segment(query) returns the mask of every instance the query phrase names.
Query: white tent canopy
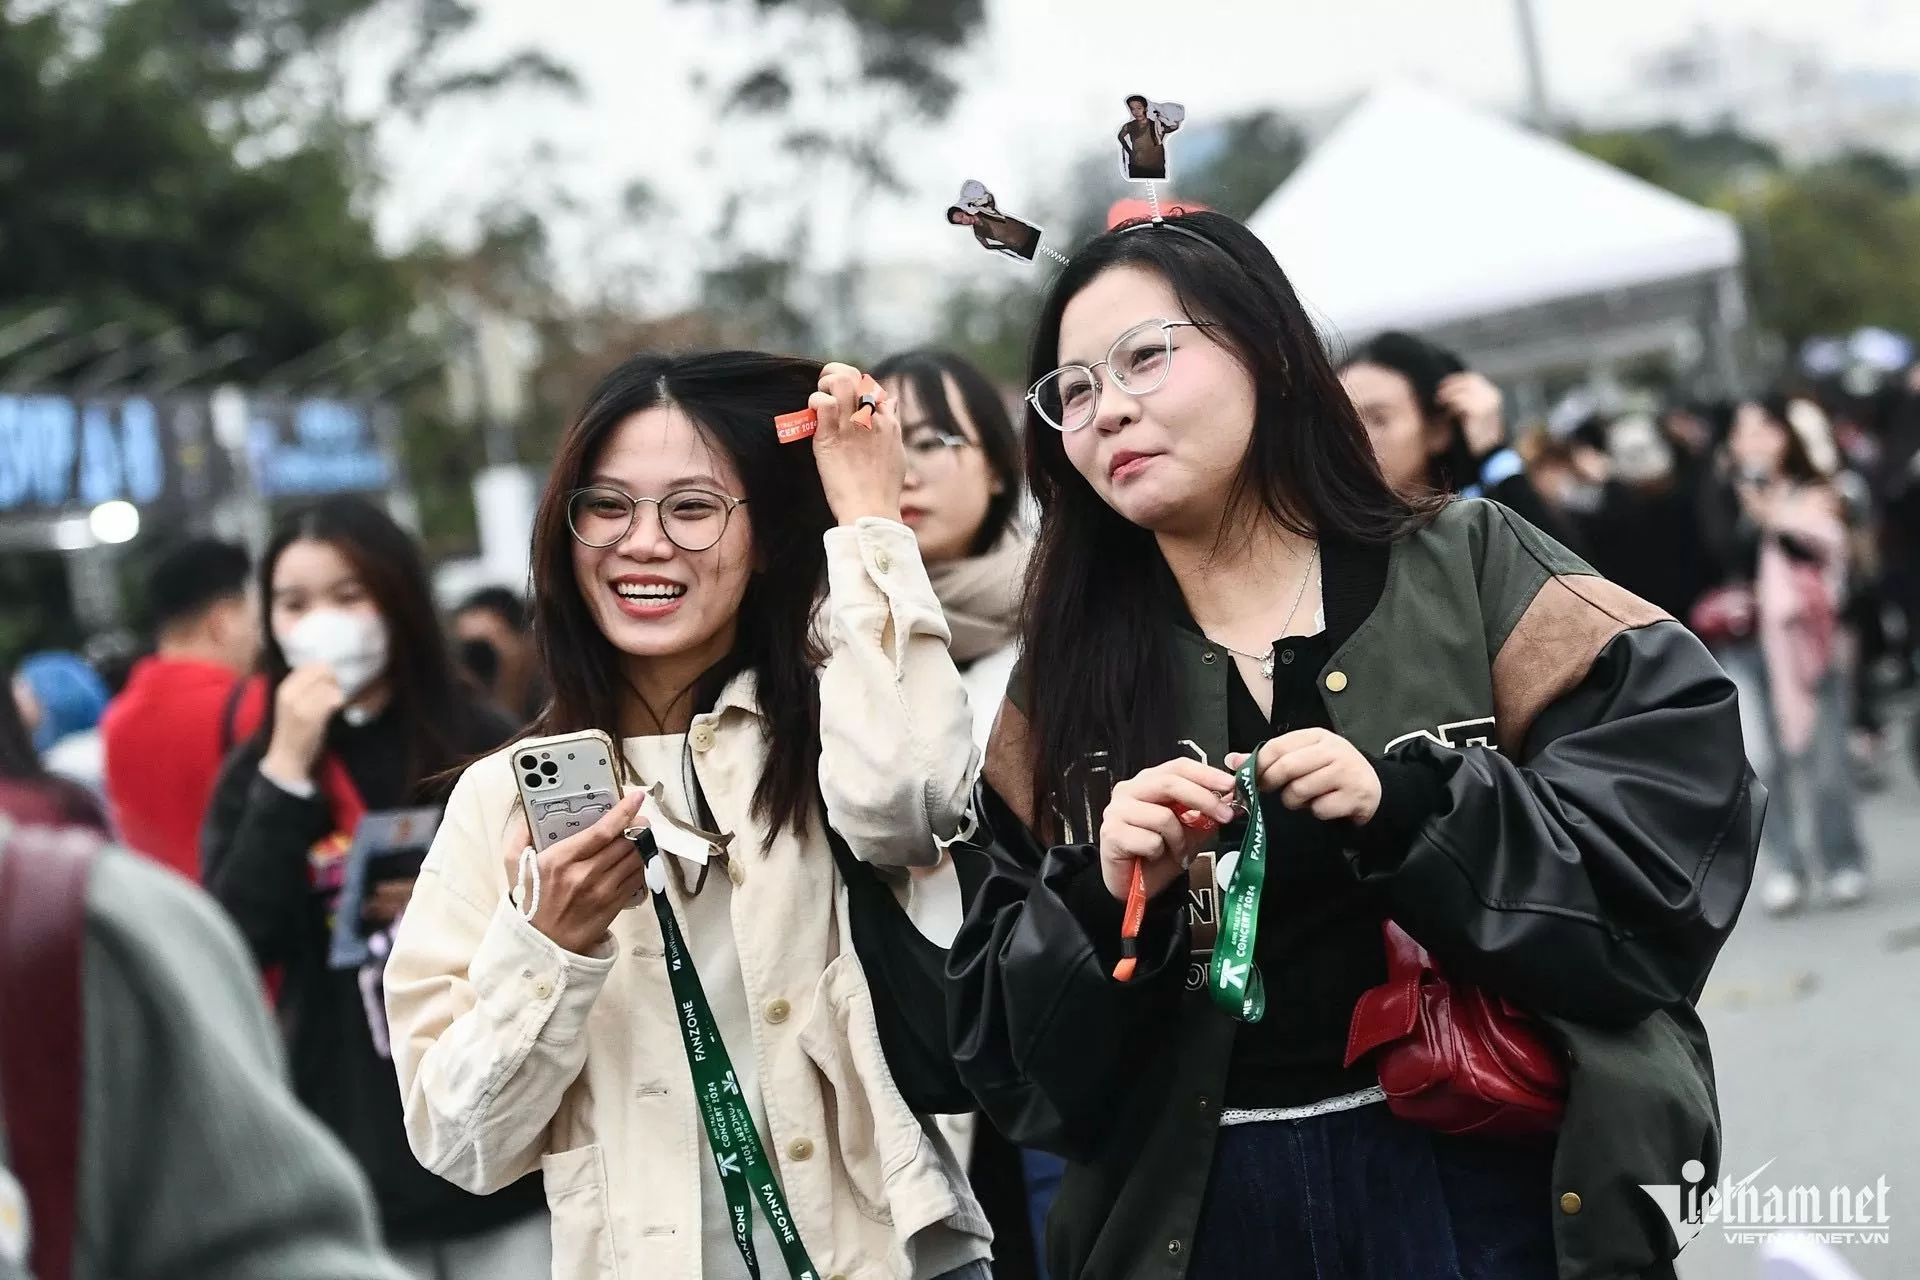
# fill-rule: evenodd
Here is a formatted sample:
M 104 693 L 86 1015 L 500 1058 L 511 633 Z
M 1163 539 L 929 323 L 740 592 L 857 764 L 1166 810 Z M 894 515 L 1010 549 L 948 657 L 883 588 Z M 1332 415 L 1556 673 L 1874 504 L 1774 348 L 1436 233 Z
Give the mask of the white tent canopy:
M 1660 311 L 1687 310 L 1687 322 L 1697 326 L 1710 310 L 1738 311 L 1738 301 L 1713 290 L 1731 283 L 1742 253 L 1734 220 L 1647 184 L 1549 138 L 1423 89 L 1397 85 L 1374 92 L 1338 125 L 1248 222 L 1268 244 L 1329 336 L 1356 342 L 1388 327 L 1437 331 L 1527 311 L 1532 336 L 1539 336 L 1542 308 L 1605 297 L 1617 306 L 1630 293 L 1661 293 Z M 1706 287 L 1677 298 L 1671 287 L 1683 281 Z M 1576 327 L 1592 330 L 1595 317 L 1586 313 Z M 1633 321 L 1650 334 L 1650 315 Z

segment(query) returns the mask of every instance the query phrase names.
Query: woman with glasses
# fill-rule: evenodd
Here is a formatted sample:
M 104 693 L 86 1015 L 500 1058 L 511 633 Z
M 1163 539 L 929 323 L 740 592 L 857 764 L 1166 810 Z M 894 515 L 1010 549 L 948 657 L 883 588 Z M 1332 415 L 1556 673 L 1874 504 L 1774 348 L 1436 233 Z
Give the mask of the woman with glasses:
M 1032 538 L 1024 517 L 1019 438 L 1001 394 L 981 370 L 950 352 L 918 351 L 888 357 L 873 372 L 898 401 L 907 460 L 901 518 L 914 532 L 952 633 L 951 652 L 966 684 L 976 743 L 983 751 L 1015 661 L 1020 595 Z M 995 1230 L 997 1280 L 1017 1280 L 1042 1264 L 1036 1244 L 1061 1171 L 1058 1157 L 1036 1150 L 1022 1151 L 971 1116 L 941 1117 L 941 1124 L 965 1162 Z M 962 896 L 952 863 L 915 873 L 908 909 L 923 933 L 943 946 L 950 944 L 963 916 Z
M 897 868 L 934 865 L 961 828 L 978 758 L 946 623 L 910 529 L 900 523 L 903 451 L 892 400 L 862 409 L 858 371 L 794 358 L 734 352 L 630 359 L 600 383 L 563 441 L 535 522 L 533 612 L 552 699 L 537 734 L 600 730 L 622 745 L 614 763 L 629 795 L 593 827 L 532 855 L 507 751 L 470 766 L 456 787 L 388 967 L 388 1002 L 412 1148 L 426 1167 L 470 1190 L 488 1190 L 536 1168 L 546 1175 L 558 1279 L 863 1275 L 985 1278 L 988 1230 L 949 1147 L 909 1111 L 886 1072 L 863 970 L 842 941 L 845 909 L 828 828 L 862 861 Z M 651 790 L 650 825 L 697 833 L 702 862 L 663 849 L 644 865 L 633 838 L 643 788 Z M 818 419 L 811 440 L 781 445 L 773 419 L 809 407 Z M 645 902 L 663 894 L 675 932 Z M 693 977 L 707 1010 L 679 994 Z M 718 1047 L 732 1068 L 711 1080 Z
M 1069 1159 L 1048 1227 L 1050 1271 L 1083 1280 L 1142 1276 L 1510 1280 L 1671 1275 L 1672 1237 L 1637 1185 L 1710 1178 L 1721 1145 L 1705 1034 L 1691 1004 L 1743 901 L 1763 799 L 1743 761 L 1734 688 L 1687 629 L 1609 583 L 1496 502 L 1397 496 L 1288 281 L 1264 245 L 1234 220 L 1207 212 L 1117 229 L 1086 245 L 1055 282 L 1038 320 L 1026 470 L 1042 512 L 1016 671 L 986 754 L 995 864 L 950 952 L 950 1026 L 961 1076 L 1007 1135 Z M 1423 1077 L 1402 1071 L 1434 1045 L 1456 1052 Z M 1525 1076 L 1494 1048 L 1529 1043 Z M 1409 976 L 1388 986 L 1388 945 Z

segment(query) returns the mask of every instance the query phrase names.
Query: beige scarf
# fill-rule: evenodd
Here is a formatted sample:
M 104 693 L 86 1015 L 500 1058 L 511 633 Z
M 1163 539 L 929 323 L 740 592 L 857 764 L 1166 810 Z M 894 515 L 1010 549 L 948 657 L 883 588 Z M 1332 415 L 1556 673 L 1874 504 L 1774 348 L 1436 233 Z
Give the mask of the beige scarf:
M 955 661 L 966 664 L 1013 643 L 1018 629 L 1018 613 L 1030 546 L 1017 530 L 1009 529 L 987 554 L 928 566 L 929 577 L 946 615 L 952 637 L 950 651 Z

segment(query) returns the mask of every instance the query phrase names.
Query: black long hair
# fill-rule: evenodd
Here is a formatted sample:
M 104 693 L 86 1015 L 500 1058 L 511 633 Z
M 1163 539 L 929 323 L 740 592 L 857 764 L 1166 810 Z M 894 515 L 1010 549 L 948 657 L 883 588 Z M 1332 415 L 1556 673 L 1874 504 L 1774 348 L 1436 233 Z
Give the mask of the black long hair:
M 1806 441 L 1792 423 L 1790 413 L 1792 401 L 1798 397 L 1777 389 L 1751 400 L 1785 436 L 1785 447 L 1781 467 L 1783 476 L 1802 484 L 1826 483 L 1829 479 L 1815 464 Z
M 1030 377 L 1036 381 L 1057 366 L 1061 314 L 1072 299 L 1100 274 L 1118 267 L 1148 268 L 1167 281 L 1188 318 L 1213 321 L 1212 332 L 1251 375 L 1256 394 L 1253 430 L 1234 485 L 1230 510 L 1252 501 L 1275 523 L 1298 534 L 1377 545 L 1401 536 L 1423 514 L 1386 485 L 1365 431 L 1287 277 L 1264 244 L 1241 224 L 1219 213 L 1182 214 L 1165 226 L 1136 221 L 1104 234 L 1084 247 L 1058 277 L 1041 311 L 1031 352 Z M 1115 513 L 1072 466 L 1061 435 L 1029 407 L 1026 431 L 1028 479 L 1043 514 L 1022 619 L 1023 663 L 1033 745 L 1032 777 L 1037 820 L 1065 807 L 1073 766 L 1091 751 L 1108 751 L 1116 779 L 1169 758 L 1177 738 L 1178 688 L 1170 621 L 1178 605 L 1177 589 L 1152 533 Z
M 872 376 L 883 383 L 897 377 L 910 385 L 933 426 L 944 434 L 965 437 L 948 398 L 945 379 L 951 378 L 959 393 L 960 400 L 974 426 L 982 454 L 1002 489 L 991 499 L 966 554 L 979 557 L 992 549 L 1002 538 L 1017 511 L 1022 493 L 1020 438 L 1003 399 L 989 378 L 971 362 L 953 353 L 928 349 L 887 356 L 870 371 Z
M 818 475 L 811 440 L 781 445 L 771 419 L 804 408 L 823 367 L 815 361 L 742 350 L 676 356 L 647 354 L 631 357 L 609 373 L 591 393 L 560 446 L 536 517 L 533 548 L 533 610 L 537 651 L 554 696 L 538 728 L 545 735 L 597 728 L 620 741 L 622 704 L 630 692 L 621 654 L 599 629 L 577 584 L 568 514 L 569 494 L 584 485 L 616 429 L 636 413 L 671 404 L 683 411 L 705 438 L 730 459 L 744 486 L 754 529 L 754 568 L 740 608 L 732 650 L 689 690 L 696 707 L 710 706 L 731 676 L 751 669 L 769 741 L 769 762 L 756 787 L 752 813 L 771 830 L 803 831 L 813 810 L 820 744 L 817 668 L 826 658 L 811 625 L 826 579 L 824 535 L 835 523 Z
M 0 679 L 0 780 L 28 781 L 39 782 L 50 776 L 33 744 L 33 735 L 26 727 L 11 687 L 11 678 Z
M 273 574 L 279 558 L 295 541 L 312 540 L 330 544 L 347 560 L 383 619 L 389 638 L 385 677 L 390 709 L 406 745 L 406 786 L 417 791 L 463 760 L 473 747 L 474 699 L 464 695 L 435 607 L 429 579 L 414 539 L 383 510 L 360 497 L 331 497 L 294 510 L 280 524 L 259 563 L 259 596 L 263 619 L 260 668 L 267 685 L 264 716 L 254 741 L 263 745 L 272 741 L 276 690 L 290 670 L 284 652 L 272 632 Z

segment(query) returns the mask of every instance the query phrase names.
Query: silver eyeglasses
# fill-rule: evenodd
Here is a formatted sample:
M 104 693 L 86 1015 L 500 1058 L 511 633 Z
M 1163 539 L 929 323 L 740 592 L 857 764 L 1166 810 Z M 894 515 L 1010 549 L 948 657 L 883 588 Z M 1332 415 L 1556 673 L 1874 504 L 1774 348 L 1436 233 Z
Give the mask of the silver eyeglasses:
M 660 498 L 637 498 L 609 486 L 592 486 L 575 491 L 569 496 L 568 519 L 573 536 L 586 547 L 601 548 L 612 546 L 625 539 L 632 527 L 640 504 L 655 504 L 664 533 L 675 546 L 692 553 L 712 548 L 722 538 L 733 510 L 748 500 L 697 488 L 679 489 Z
M 963 450 L 973 447 L 973 443 L 962 436 L 941 431 L 929 423 L 919 423 L 903 429 L 903 445 L 908 467 L 915 475 L 922 479 L 947 473 Z
M 1173 330 L 1184 327 L 1214 328 L 1214 322 L 1155 319 L 1143 322 L 1122 333 L 1111 346 L 1105 359 L 1091 366 L 1072 364 L 1058 368 L 1035 383 L 1025 398 L 1047 423 L 1063 433 L 1079 430 L 1094 419 L 1103 387 L 1098 371 L 1104 366 L 1116 385 L 1131 396 L 1144 396 L 1160 389 L 1169 377 L 1173 356 Z

